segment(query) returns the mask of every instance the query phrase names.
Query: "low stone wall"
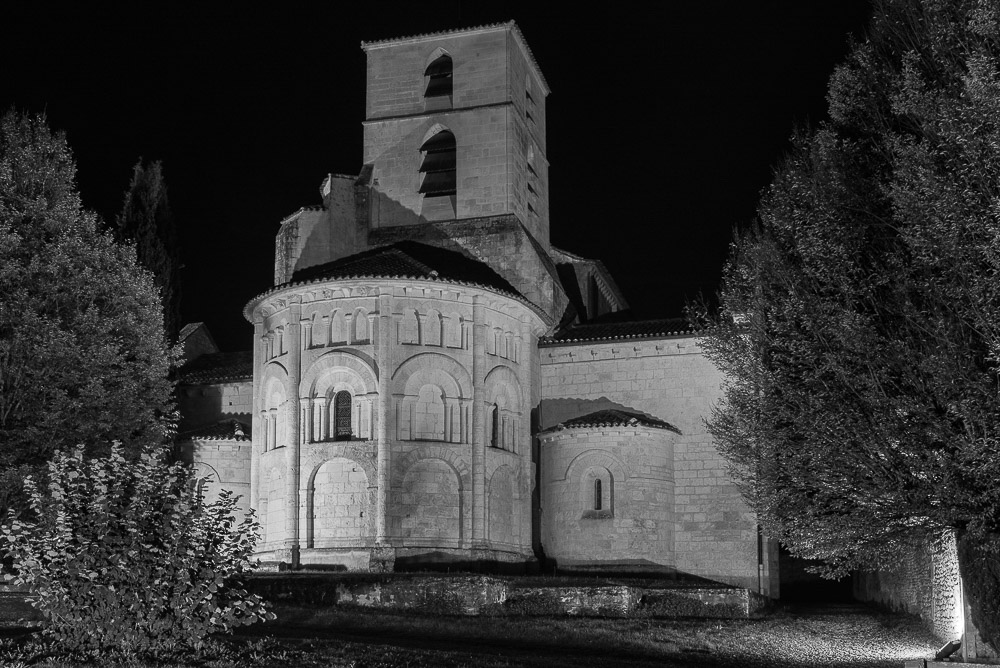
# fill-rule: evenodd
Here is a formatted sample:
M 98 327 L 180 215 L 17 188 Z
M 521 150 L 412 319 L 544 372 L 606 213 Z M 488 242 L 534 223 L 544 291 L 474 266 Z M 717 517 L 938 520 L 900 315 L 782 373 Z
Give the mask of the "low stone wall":
M 895 611 L 901 611 L 920 616 L 928 628 L 943 642 L 960 639 L 964 642 L 960 653 L 963 658 L 994 658 L 998 656 L 994 649 L 984 642 L 973 624 L 964 594 L 959 570 L 956 545 L 953 535 L 948 535 L 937 545 L 924 545 L 905 553 L 899 567 L 891 571 L 864 572 L 854 575 L 854 595 L 858 600 L 872 602 Z
M 873 602 L 890 609 L 919 615 L 926 625 L 943 643 L 961 637 L 963 621 L 961 587 L 954 537 L 944 538 L 940 545 L 925 545 L 904 555 L 898 568 L 891 571 L 863 572 L 854 577 L 854 595 L 859 600 Z
M 342 605 L 463 615 L 555 615 L 621 617 L 677 617 L 748 618 L 763 614 L 769 602 L 766 598 L 745 589 L 733 587 L 677 586 L 655 587 L 632 584 L 574 585 L 551 584 L 541 580 L 534 584 L 525 579 L 507 579 L 489 576 L 334 577 L 319 575 L 288 574 L 255 576 L 250 584 L 250 589 L 278 606 L 297 608 L 321 608 Z

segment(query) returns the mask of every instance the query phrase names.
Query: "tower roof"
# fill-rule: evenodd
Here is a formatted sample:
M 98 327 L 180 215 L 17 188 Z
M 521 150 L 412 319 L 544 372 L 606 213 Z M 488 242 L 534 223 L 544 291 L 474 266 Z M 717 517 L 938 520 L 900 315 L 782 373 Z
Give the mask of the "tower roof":
M 411 241 L 401 241 L 390 245 L 366 251 L 327 263 L 302 269 L 293 274 L 290 283 L 295 283 L 319 280 L 365 278 L 400 278 L 437 280 L 489 288 L 523 299 L 522 295 L 507 281 L 484 263 L 456 252 Z

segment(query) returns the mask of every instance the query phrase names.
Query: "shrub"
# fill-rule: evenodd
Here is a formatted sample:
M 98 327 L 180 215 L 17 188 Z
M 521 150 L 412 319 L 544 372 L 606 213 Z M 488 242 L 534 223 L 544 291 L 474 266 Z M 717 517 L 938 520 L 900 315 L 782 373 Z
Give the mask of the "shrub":
M 42 487 L 30 477 L 24 480 L 35 522 L 13 519 L 1 531 L 18 572 L 19 582 L 30 586 L 37 595 L 34 605 L 44 614 L 43 632 L 66 651 L 101 651 L 114 648 L 127 654 L 200 647 L 206 635 L 273 617 L 259 596 L 246 592 L 240 579 L 252 570 L 251 555 L 260 528 L 252 514 L 238 521 L 236 497 L 224 491 L 217 502 L 206 505 L 195 495 L 189 470 L 182 463 L 168 464 L 168 448 L 160 446 L 147 448 L 138 462 L 127 461 L 116 442 L 109 457 L 85 460 L 82 446 L 70 453 L 58 452 L 48 466 L 47 487 Z

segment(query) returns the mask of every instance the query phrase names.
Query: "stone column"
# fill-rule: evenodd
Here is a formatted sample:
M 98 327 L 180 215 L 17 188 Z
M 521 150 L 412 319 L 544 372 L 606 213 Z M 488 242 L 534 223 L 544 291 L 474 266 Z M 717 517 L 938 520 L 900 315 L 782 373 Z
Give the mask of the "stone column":
M 256 423 L 251 425 L 252 430 L 250 472 L 250 507 L 255 511 L 259 510 L 258 498 L 260 493 L 259 480 L 259 460 L 266 447 L 267 426 L 262 411 L 263 398 L 261 390 L 263 367 L 266 361 L 266 338 L 263 332 L 263 320 L 261 316 L 257 315 L 254 321 L 254 350 L 251 411 Z
M 313 431 L 314 423 L 313 406 L 311 397 L 306 396 L 301 399 L 302 405 L 303 422 L 302 426 L 303 436 L 302 443 L 312 443 L 314 440 Z
M 473 392 L 472 443 L 472 548 L 485 547 L 485 406 L 485 395 L 484 388 L 487 362 L 485 348 L 486 337 L 489 333 L 486 327 L 484 309 L 481 296 L 474 296 L 473 301 Z
M 312 347 L 313 337 L 312 331 L 313 327 L 313 323 L 310 319 L 302 322 L 302 341 L 301 345 L 303 350 L 307 350 Z
M 289 351 L 288 366 L 288 393 L 286 453 L 288 471 L 286 499 L 286 541 L 291 547 L 291 568 L 298 568 L 300 547 L 299 519 L 300 513 L 300 459 L 301 455 L 300 392 L 302 340 L 301 329 L 301 304 L 291 303 L 288 310 L 289 320 L 286 343 Z
M 327 405 L 324 397 L 318 398 L 319 404 L 319 432 L 318 437 L 320 441 L 326 441 L 328 437 L 328 430 Z

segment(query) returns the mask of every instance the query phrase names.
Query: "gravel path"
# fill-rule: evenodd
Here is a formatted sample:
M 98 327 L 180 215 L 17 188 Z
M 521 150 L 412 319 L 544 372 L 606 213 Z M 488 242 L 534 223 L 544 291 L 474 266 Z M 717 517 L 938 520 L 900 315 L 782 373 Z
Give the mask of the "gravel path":
M 836 605 L 820 608 L 789 607 L 779 611 L 762 623 L 734 622 L 691 628 L 705 645 L 704 650 L 695 649 L 686 661 L 681 657 L 672 657 L 668 660 L 679 666 L 732 666 L 794 668 L 808 668 L 832 666 L 847 666 L 859 668 L 900 668 L 906 659 L 930 658 L 942 643 L 933 637 L 915 617 L 881 613 L 860 605 Z
M 500 619 L 401 615 L 364 611 L 331 611 L 331 618 L 305 625 L 293 623 L 265 630 L 279 642 L 309 642 L 339 646 L 351 665 L 361 668 L 398 666 L 421 667 L 474 667 L 496 668 L 521 667 L 570 668 L 595 666 L 638 668 L 700 666 L 712 668 L 816 668 L 834 666 L 858 668 L 901 668 L 905 659 L 930 658 L 940 644 L 914 617 L 882 613 L 860 605 L 837 605 L 820 608 L 784 608 L 761 620 L 653 619 L 609 619 L 550 617 Z

